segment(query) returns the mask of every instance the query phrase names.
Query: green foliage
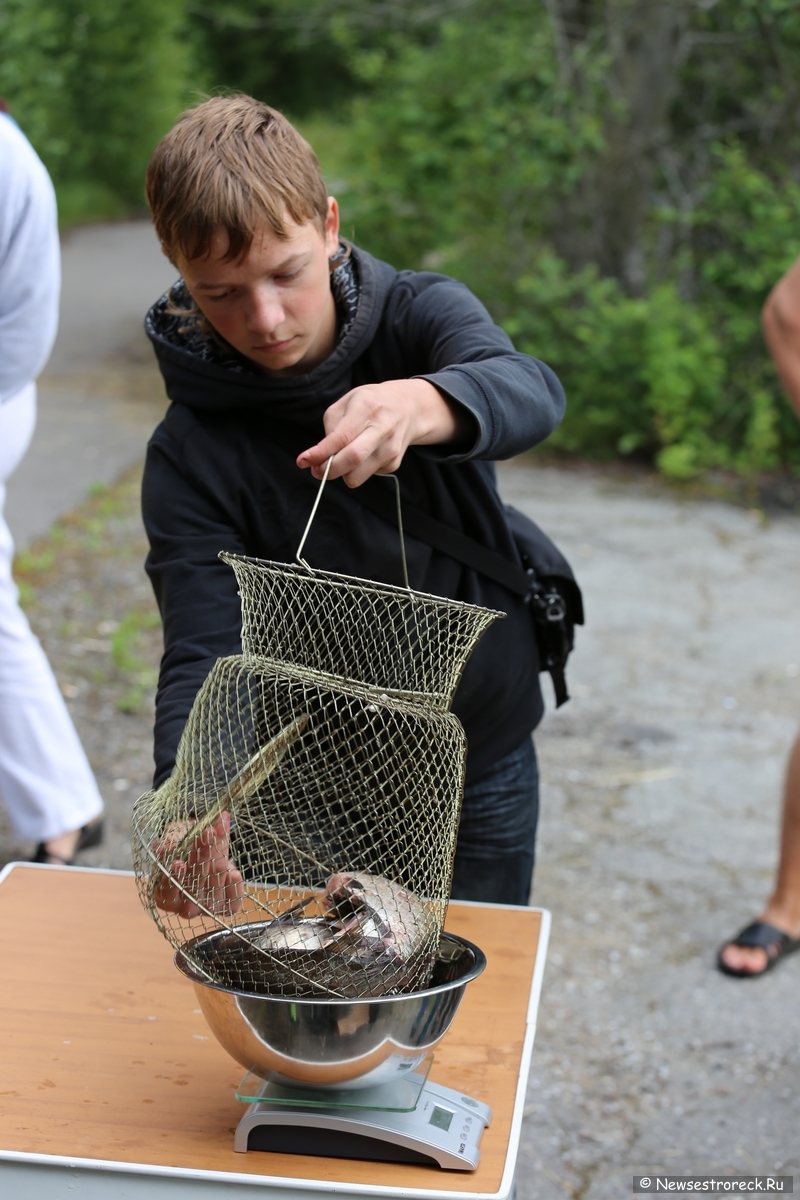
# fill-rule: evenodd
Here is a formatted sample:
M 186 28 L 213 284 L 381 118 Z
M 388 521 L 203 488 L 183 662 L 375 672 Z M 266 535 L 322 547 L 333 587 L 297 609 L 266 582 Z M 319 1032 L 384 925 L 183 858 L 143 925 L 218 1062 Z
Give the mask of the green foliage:
M 568 415 L 551 443 L 568 451 L 601 456 L 634 454 L 653 459 L 666 474 L 685 479 L 714 466 L 749 474 L 788 462 L 800 468 L 800 435 L 760 336 L 760 309 L 771 287 L 800 253 L 799 123 L 800 21 L 796 7 L 778 1 L 706 4 L 614 0 L 607 6 L 580 6 L 585 24 L 555 20 L 579 9 L 567 0 L 523 7 L 476 4 L 466 16 L 444 21 L 434 39 L 407 38 L 380 52 L 354 54 L 354 70 L 370 82 L 372 92 L 354 101 L 343 204 L 346 224 L 362 244 L 402 266 L 442 269 L 467 281 L 523 349 L 554 365 L 568 389 Z M 659 36 L 646 45 L 651 26 Z
M 706 201 L 693 215 L 697 284 L 693 303 L 682 297 L 675 279 L 656 284 L 643 297 L 629 297 L 618 280 L 600 277 L 594 265 L 575 272 L 549 251 L 542 251 L 532 271 L 516 279 L 517 304 L 504 324 L 521 349 L 548 360 L 564 381 L 570 400 L 569 418 L 552 439 L 554 447 L 601 456 L 636 454 L 654 458 L 663 472 L 687 479 L 705 468 L 722 467 L 748 474 L 777 466 L 781 462 L 800 462 L 800 435 L 763 345 L 758 314 L 770 287 L 800 254 L 800 187 L 788 178 L 779 185 L 748 163 L 742 147 L 734 142 L 715 148 Z M 659 217 L 668 223 L 676 214 L 664 211 Z
M 0 91 L 54 178 L 62 209 L 62 223 L 91 215 L 114 216 L 143 203 L 142 174 L 153 145 L 171 124 L 187 97 L 188 56 L 182 40 L 183 0 L 118 0 L 112 5 L 99 0 L 5 0 L 0 10 Z
M 522 348 L 553 364 L 568 388 L 568 414 L 552 445 L 580 454 L 645 456 L 674 478 L 721 466 L 747 475 L 788 464 L 800 471 L 800 432 L 761 339 L 760 310 L 769 290 L 800 253 L 800 9 L 792 0 L 531 0 L 304 0 L 117 0 L 4 0 L 0 13 L 0 91 L 55 177 L 63 222 L 114 217 L 141 203 L 144 166 L 154 143 L 198 90 L 242 89 L 299 117 L 341 202 L 346 234 L 398 266 L 439 269 L 465 279 Z
M 782 461 L 800 465 L 800 437 L 796 420 L 783 397 L 777 375 L 764 347 L 760 324 L 760 310 L 772 286 L 800 255 L 800 188 L 781 164 L 774 164 L 769 174 L 753 165 L 740 142 L 732 141 L 714 148 L 707 195 L 692 217 L 696 248 L 697 302 L 713 322 L 726 361 L 725 408 L 715 428 L 715 436 L 734 450 L 734 466 L 746 473 L 775 466 Z
M 359 239 L 400 265 L 441 262 L 476 279 L 486 262 L 486 286 L 496 293 L 504 271 L 530 257 L 532 245 L 546 232 L 585 176 L 587 164 L 603 143 L 599 109 L 604 62 L 601 54 L 586 63 L 585 86 L 581 95 L 569 87 L 559 71 L 552 30 L 547 22 L 511 13 L 504 22 L 487 21 L 477 33 L 471 21 L 443 23 L 435 47 L 410 41 L 395 53 L 360 55 L 355 63 L 375 87 L 371 96 L 356 99 L 351 130 L 353 188 L 346 198 Z
M 135 609 L 126 614 L 111 636 L 111 654 L 115 668 L 126 680 L 129 689 L 116 701 L 117 710 L 133 715 L 142 711 L 148 694 L 156 685 L 158 672 L 148 665 L 142 656 L 143 639 L 146 632 L 159 627 L 160 621 L 157 613 Z
M 688 34 L 694 42 L 682 68 L 671 115 L 672 132 L 676 139 L 697 146 L 703 136 L 715 138 L 734 132 L 746 143 L 748 156 L 756 165 L 769 168 L 779 160 L 796 159 L 800 140 L 800 126 L 798 122 L 800 39 L 800 7 L 792 0 L 719 0 L 715 3 L 695 3 Z
M 669 474 L 687 478 L 701 466 L 723 465 L 708 429 L 721 402 L 724 365 L 717 339 L 697 309 L 682 302 L 673 283 L 661 284 L 646 299 L 626 296 L 617 280 L 601 278 L 593 265 L 572 273 L 563 261 L 546 251 L 538 260 L 535 271 L 516 280 L 517 308 L 504 325 L 522 350 L 544 358 L 558 372 L 571 398 L 569 418 L 553 436 L 554 447 L 601 457 L 633 454 L 659 455 L 659 465 Z
M 295 117 L 345 103 L 357 84 L 335 36 L 335 20 L 327 18 L 325 1 L 309 0 L 300 8 L 291 0 L 228 0 L 224 3 L 193 3 L 188 28 L 196 58 L 213 89 L 225 88 L 249 94 Z

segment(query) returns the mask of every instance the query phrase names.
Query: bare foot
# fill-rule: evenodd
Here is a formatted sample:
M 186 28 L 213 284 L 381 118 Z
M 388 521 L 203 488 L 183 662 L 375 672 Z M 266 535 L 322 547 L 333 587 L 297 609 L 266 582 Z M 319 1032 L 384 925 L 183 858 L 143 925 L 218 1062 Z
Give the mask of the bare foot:
M 74 856 L 81 831 L 77 829 L 62 834 L 45 842 L 44 847 L 46 853 L 54 863 L 70 862 Z
M 762 974 L 778 951 L 773 949 L 770 954 L 764 947 L 734 945 L 732 942 L 725 944 L 720 953 L 720 959 L 729 969 L 753 975 Z M 800 922 L 794 914 L 770 905 L 767 909 L 757 920 L 775 927 L 794 939 L 800 937 Z

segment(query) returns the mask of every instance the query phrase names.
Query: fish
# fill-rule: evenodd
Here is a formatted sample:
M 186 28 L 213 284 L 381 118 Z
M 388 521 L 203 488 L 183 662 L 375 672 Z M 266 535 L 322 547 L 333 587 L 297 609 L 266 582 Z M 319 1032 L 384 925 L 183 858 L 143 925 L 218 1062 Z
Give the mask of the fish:
M 254 944 L 270 961 L 264 968 L 269 977 L 277 970 L 282 990 L 288 981 L 282 978 L 286 969 L 298 984 L 305 980 L 315 994 L 337 994 L 348 997 L 392 994 L 425 988 L 430 977 L 438 942 L 438 927 L 434 907 L 385 877 L 364 872 L 340 873 L 331 874 L 322 892 L 315 892 L 261 929 Z M 313 902 L 317 901 L 323 916 L 312 918 L 301 917 L 297 911 Z
M 400 961 L 408 961 L 426 944 L 435 927 L 434 910 L 411 893 L 385 877 L 372 875 L 366 872 L 333 874 L 328 880 L 322 898 L 322 905 L 334 925 L 341 929 L 341 935 L 355 935 L 375 952 L 391 955 Z

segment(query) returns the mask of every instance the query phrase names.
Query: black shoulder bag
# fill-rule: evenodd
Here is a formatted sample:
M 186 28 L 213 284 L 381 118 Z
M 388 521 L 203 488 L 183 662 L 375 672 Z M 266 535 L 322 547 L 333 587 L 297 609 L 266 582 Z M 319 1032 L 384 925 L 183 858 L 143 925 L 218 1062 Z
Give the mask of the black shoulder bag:
M 511 506 L 504 506 L 508 526 L 520 555 L 521 565 L 486 547 L 403 500 L 402 519 L 404 530 L 419 540 L 494 581 L 522 598 L 531 609 L 540 659 L 540 670 L 548 670 L 553 682 L 557 708 L 569 699 L 565 675 L 566 662 L 574 644 L 574 625 L 584 623 L 582 595 L 568 562 L 549 537 L 531 520 Z M 396 499 L 384 486 L 370 482 L 358 489 L 358 499 L 369 509 L 397 527 Z

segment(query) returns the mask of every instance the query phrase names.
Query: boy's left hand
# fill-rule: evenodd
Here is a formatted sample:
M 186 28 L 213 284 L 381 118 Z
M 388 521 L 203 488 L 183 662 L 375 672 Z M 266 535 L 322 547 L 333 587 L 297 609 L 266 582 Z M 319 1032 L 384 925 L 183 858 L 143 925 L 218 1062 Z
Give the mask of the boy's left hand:
M 234 913 L 241 909 L 244 892 L 243 877 L 229 857 L 231 819 L 229 812 L 223 812 L 214 823 L 199 833 L 184 859 L 171 860 L 171 854 L 184 837 L 186 830 L 184 823 L 174 823 L 166 830 L 161 842 L 154 846 L 156 857 L 169 865 L 169 874 L 156 875 L 153 898 L 159 910 L 176 914 L 185 919 L 192 919 L 200 915 L 202 911 Z
M 357 487 L 375 474 L 390 474 L 397 470 L 409 445 L 441 444 L 455 441 L 468 432 L 470 418 L 466 410 L 448 399 L 425 379 L 392 380 L 355 388 L 329 407 L 324 414 L 326 438 L 297 457 L 297 466 L 310 469 L 315 478 L 321 479 L 328 459 L 335 455 L 328 478 L 342 477 L 348 486 Z

